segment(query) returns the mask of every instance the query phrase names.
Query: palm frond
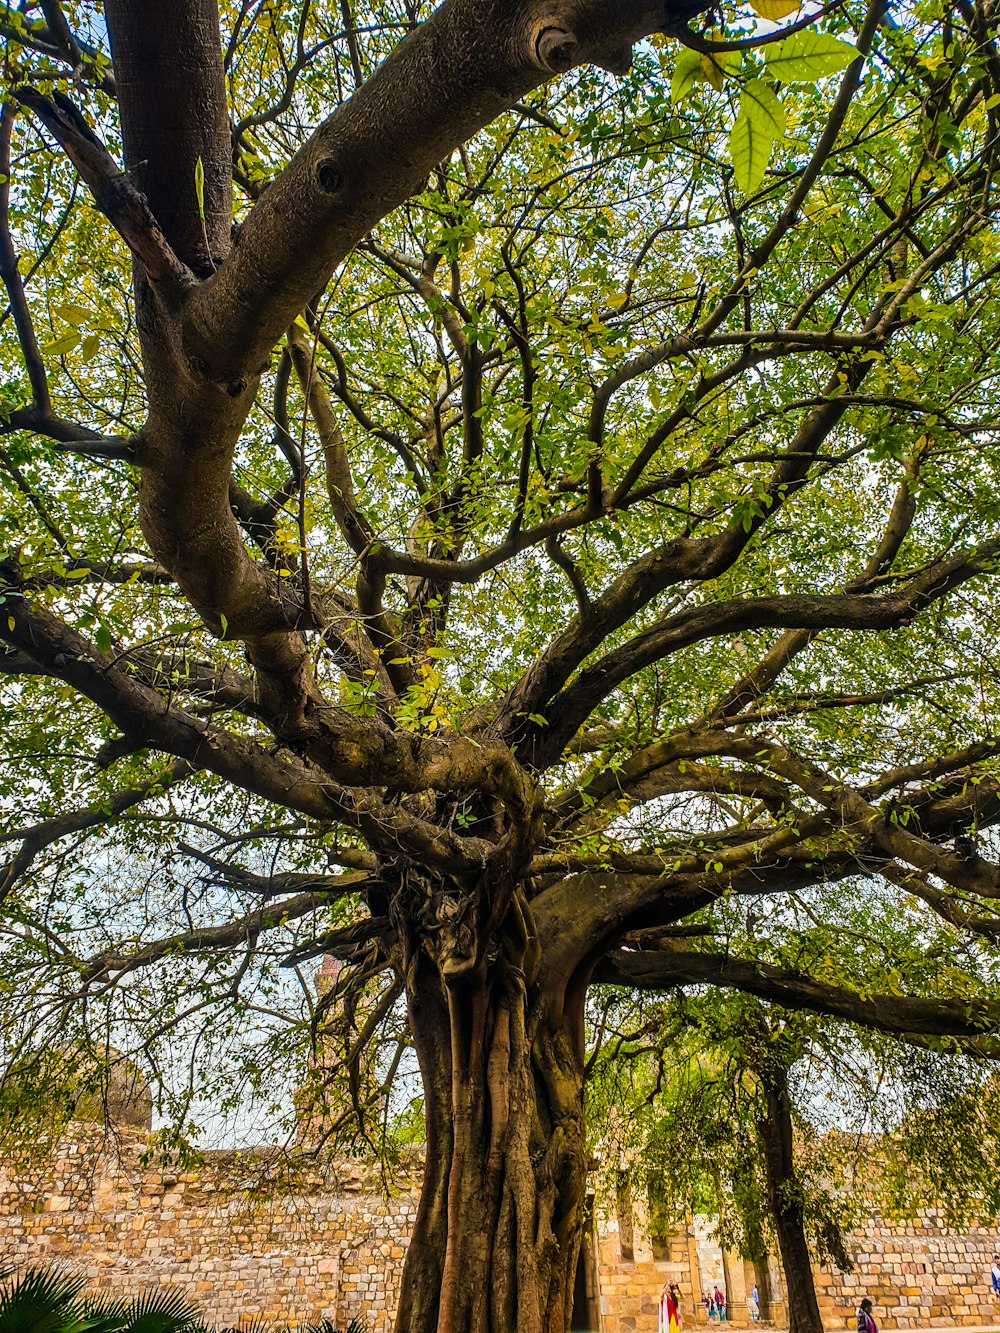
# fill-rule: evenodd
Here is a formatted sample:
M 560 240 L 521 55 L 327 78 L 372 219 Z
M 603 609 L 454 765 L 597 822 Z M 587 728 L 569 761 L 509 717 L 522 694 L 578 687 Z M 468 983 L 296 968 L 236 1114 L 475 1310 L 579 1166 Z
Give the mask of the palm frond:
M 149 1290 L 134 1299 L 127 1307 L 126 1314 L 125 1333 L 207 1333 L 205 1322 L 198 1308 L 180 1290 Z
M 83 1307 L 89 1333 L 120 1333 L 127 1327 L 129 1305 L 126 1301 L 97 1297 L 89 1297 L 85 1299 Z
M 341 1333 L 333 1322 L 327 1318 L 322 1319 L 299 1326 L 298 1333 Z M 368 1325 L 363 1319 L 356 1317 L 351 1320 L 342 1333 L 369 1333 Z
M 216 1330 L 215 1333 L 288 1333 L 287 1325 L 280 1325 L 263 1315 L 242 1316 L 236 1325 Z
M 78 1299 L 87 1279 L 38 1268 L 31 1268 L 19 1279 L 5 1281 L 0 1293 L 0 1333 L 84 1333 L 89 1327 L 84 1310 Z

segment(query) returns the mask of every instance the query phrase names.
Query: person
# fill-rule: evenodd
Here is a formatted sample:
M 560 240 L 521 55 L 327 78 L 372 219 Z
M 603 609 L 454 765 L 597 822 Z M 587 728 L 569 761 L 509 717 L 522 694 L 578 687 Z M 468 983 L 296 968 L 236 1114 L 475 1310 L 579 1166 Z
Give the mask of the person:
M 659 1306 L 659 1333 L 680 1333 L 680 1290 L 676 1283 L 672 1282 L 662 1288 Z
M 873 1306 L 870 1298 L 864 1298 L 861 1302 L 857 1315 L 857 1327 L 858 1333 L 878 1333 L 878 1327 L 872 1313 Z
M 995 1299 L 1000 1299 L 1000 1255 L 994 1253 L 993 1257 L 991 1271 L 991 1282 L 993 1295 Z
M 753 1287 L 748 1303 L 751 1321 L 758 1321 L 760 1318 L 760 1310 L 758 1289 L 756 1283 Z
M 678 1325 L 681 1323 L 681 1290 L 676 1280 L 669 1283 L 669 1292 L 675 1303 Z
M 718 1316 L 720 1323 L 725 1321 L 726 1317 L 726 1299 L 720 1287 L 716 1286 L 714 1296 L 718 1312 Z
M 710 1292 L 706 1290 L 703 1292 L 702 1303 L 704 1307 L 706 1319 L 710 1320 L 714 1316 L 713 1301 Z

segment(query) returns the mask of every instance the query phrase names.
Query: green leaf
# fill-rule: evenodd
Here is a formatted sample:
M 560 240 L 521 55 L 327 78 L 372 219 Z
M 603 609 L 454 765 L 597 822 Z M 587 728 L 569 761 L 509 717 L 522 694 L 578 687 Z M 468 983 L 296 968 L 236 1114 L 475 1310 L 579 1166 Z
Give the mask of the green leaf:
M 775 22 L 787 17 L 801 7 L 800 0 L 751 0 L 752 6 L 759 15 L 769 21 Z
M 205 171 L 202 157 L 199 155 L 195 164 L 194 177 L 199 214 L 203 223 L 205 219 L 204 186 L 205 186 Z
M 773 90 L 767 83 L 759 79 L 752 79 L 743 87 L 740 103 L 741 113 L 747 116 L 755 128 L 775 139 L 779 139 L 784 135 L 786 120 L 784 109 Z
M 717 91 L 721 91 L 725 80 L 725 71 L 721 63 L 706 53 L 700 53 L 699 60 L 702 77 Z
M 765 57 L 767 73 L 782 82 L 812 82 L 845 69 L 859 54 L 855 46 L 827 33 L 805 30 L 767 47 Z
M 741 112 L 733 126 L 729 140 L 731 160 L 734 168 L 737 186 L 744 194 L 748 194 L 757 188 L 762 181 L 774 141 L 771 134 L 760 129 L 745 112 Z
M 95 635 L 95 640 L 98 650 L 102 653 L 109 653 L 111 646 L 111 636 L 108 627 L 102 623 L 97 628 Z
M 671 82 L 671 101 L 674 105 L 688 95 L 703 77 L 699 52 L 684 47 L 680 52 L 676 61 Z
M 699 54 L 699 63 L 702 79 L 707 82 L 717 91 L 721 91 L 726 78 L 738 70 L 741 62 L 741 55 L 737 52 L 704 52 Z

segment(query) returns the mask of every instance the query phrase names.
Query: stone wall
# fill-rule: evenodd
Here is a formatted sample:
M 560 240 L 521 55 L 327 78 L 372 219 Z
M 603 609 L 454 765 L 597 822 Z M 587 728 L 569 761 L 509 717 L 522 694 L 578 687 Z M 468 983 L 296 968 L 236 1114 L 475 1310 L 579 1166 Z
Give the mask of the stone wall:
M 679 1228 L 675 1234 L 655 1242 L 649 1235 L 644 1212 L 633 1202 L 630 1235 L 623 1248 L 622 1217 L 601 1211 L 596 1231 L 597 1283 L 603 1330 L 607 1333 L 641 1333 L 658 1330 L 658 1299 L 665 1285 L 676 1282 L 681 1290 L 681 1310 L 688 1313 L 695 1307 L 697 1274 L 694 1234 L 690 1227 Z
M 47 1169 L 17 1170 L 0 1165 L 0 1265 L 59 1264 L 88 1275 L 90 1291 L 122 1296 L 160 1285 L 177 1288 L 196 1301 L 210 1321 L 225 1325 L 255 1314 L 293 1323 L 328 1318 L 342 1325 L 358 1314 L 365 1316 L 373 1333 L 388 1333 L 396 1302 L 402 1260 L 416 1211 L 417 1163 L 401 1173 L 390 1198 L 383 1197 L 383 1181 L 366 1163 L 320 1163 L 310 1176 L 276 1194 L 260 1185 L 267 1159 L 251 1153 L 214 1153 L 198 1171 L 174 1171 L 143 1164 L 144 1138 L 123 1133 L 111 1138 L 99 1130 L 80 1130 L 62 1145 L 58 1161 Z M 243 1174 L 243 1188 L 234 1192 L 231 1181 Z
M 1000 1325 L 1000 1304 L 993 1301 L 989 1278 L 992 1256 L 1000 1247 L 996 1229 L 976 1228 L 958 1233 L 947 1228 L 939 1211 L 920 1212 L 911 1225 L 891 1225 L 875 1216 L 864 1230 L 846 1236 L 847 1249 L 856 1264 L 854 1274 L 841 1274 L 827 1266 L 816 1268 L 817 1289 L 825 1326 L 829 1329 L 854 1329 L 856 1307 L 864 1295 L 872 1299 L 881 1327 L 899 1329 L 954 1326 Z
M 856 1267 L 845 1275 L 828 1265 L 814 1265 L 818 1301 L 826 1330 L 856 1330 L 856 1311 L 863 1296 L 871 1297 L 877 1322 L 882 1330 L 958 1327 L 1000 1329 L 1000 1302 L 993 1302 L 989 1276 L 992 1254 L 1000 1251 L 1000 1238 L 996 1229 L 973 1228 L 959 1232 L 948 1228 L 940 1211 L 922 1211 L 909 1225 L 893 1225 L 874 1215 L 864 1227 L 845 1236 L 845 1246 Z M 597 1283 L 604 1322 L 600 1333 L 657 1333 L 657 1298 L 666 1282 L 675 1281 L 680 1285 L 685 1326 L 710 1327 L 698 1294 L 719 1284 L 727 1297 L 727 1324 L 737 1329 L 760 1328 L 751 1322 L 747 1296 L 756 1282 L 763 1302 L 770 1295 L 770 1307 L 761 1309 L 765 1322 L 780 1328 L 786 1324 L 786 1303 L 783 1275 L 772 1256 L 763 1267 L 744 1262 L 736 1253 L 722 1251 L 712 1233 L 712 1218 L 690 1217 L 656 1254 L 640 1206 L 631 1201 L 624 1207 L 621 1200 L 599 1218 Z M 710 1325 L 724 1333 L 725 1325 Z
M 360 1314 L 374 1333 L 390 1333 L 405 1249 L 415 1218 L 421 1164 L 412 1158 L 398 1171 L 387 1199 L 384 1180 L 368 1163 L 316 1160 L 309 1172 L 278 1186 L 262 1183 L 274 1160 L 251 1152 L 212 1154 L 198 1170 L 176 1171 L 144 1162 L 145 1137 L 124 1131 L 113 1138 L 100 1129 L 79 1127 L 50 1167 L 29 1170 L 0 1165 L 0 1265 L 58 1264 L 87 1275 L 91 1291 L 121 1296 L 161 1285 L 179 1289 L 198 1303 L 210 1321 L 223 1325 L 253 1314 L 292 1324 L 326 1318 L 341 1326 Z M 588 1311 L 580 1326 L 598 1333 L 656 1333 L 658 1296 L 667 1282 L 679 1283 L 686 1328 L 708 1325 L 698 1294 L 719 1282 L 729 1297 L 729 1323 L 737 1329 L 749 1326 L 746 1294 L 755 1281 L 772 1295 L 771 1320 L 780 1327 L 784 1314 L 783 1286 L 773 1260 L 762 1271 L 719 1249 L 707 1218 L 691 1218 L 667 1237 L 653 1238 L 640 1205 L 621 1199 L 597 1211 L 595 1232 L 583 1250 Z M 857 1302 L 868 1294 L 882 1329 L 997 1325 L 1000 1307 L 991 1300 L 988 1265 L 999 1240 L 993 1230 L 949 1231 L 937 1213 L 925 1213 L 910 1226 L 890 1227 L 879 1219 L 845 1239 L 857 1269 L 847 1276 L 821 1266 L 815 1272 L 826 1329 L 854 1329 Z

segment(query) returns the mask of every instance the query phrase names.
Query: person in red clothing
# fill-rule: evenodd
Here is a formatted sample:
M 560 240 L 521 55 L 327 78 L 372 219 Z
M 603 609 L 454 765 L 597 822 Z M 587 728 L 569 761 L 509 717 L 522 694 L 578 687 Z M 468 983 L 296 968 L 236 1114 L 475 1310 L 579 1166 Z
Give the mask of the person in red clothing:
M 661 1293 L 659 1308 L 659 1333 L 680 1333 L 680 1289 L 676 1283 L 665 1285 Z
M 878 1326 L 872 1314 L 873 1305 L 869 1298 L 864 1298 L 861 1302 L 857 1315 L 857 1327 L 858 1333 L 878 1333 Z

